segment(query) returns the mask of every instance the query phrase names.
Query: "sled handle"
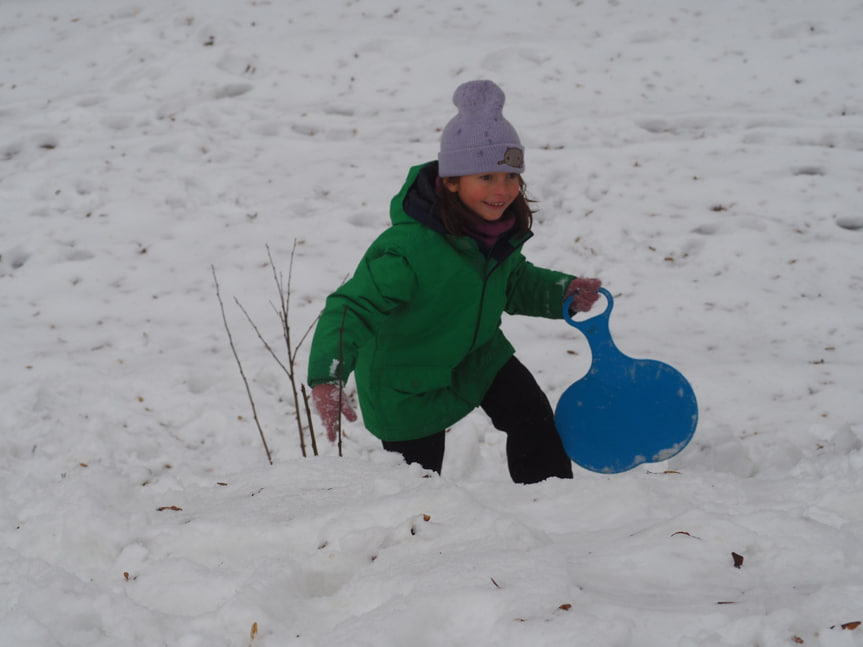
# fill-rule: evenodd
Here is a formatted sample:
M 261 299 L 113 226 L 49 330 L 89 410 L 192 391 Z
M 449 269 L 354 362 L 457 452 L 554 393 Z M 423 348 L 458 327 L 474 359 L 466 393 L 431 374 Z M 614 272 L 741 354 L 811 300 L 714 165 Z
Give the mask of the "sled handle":
M 594 327 L 596 323 L 602 319 L 607 320 L 610 316 L 614 301 L 612 295 L 607 289 L 600 287 L 597 291 L 607 299 L 607 305 L 605 311 L 589 319 L 578 321 L 574 320 L 569 313 L 572 302 L 574 298 L 574 294 L 564 301 L 562 309 L 563 317 L 566 322 L 580 331 L 585 334 Z

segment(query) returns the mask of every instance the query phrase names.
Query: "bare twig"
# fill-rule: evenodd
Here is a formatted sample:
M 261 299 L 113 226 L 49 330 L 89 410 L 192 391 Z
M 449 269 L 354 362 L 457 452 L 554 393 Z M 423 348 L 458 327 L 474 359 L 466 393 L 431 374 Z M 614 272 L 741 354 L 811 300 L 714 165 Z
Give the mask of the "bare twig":
M 302 455 L 306 457 L 307 453 L 300 401 L 295 373 L 295 361 L 300 347 L 314 328 L 321 315 L 317 316 L 304 333 L 295 347 L 292 343 L 289 316 L 292 269 L 297 243 L 295 239 L 291 254 L 287 283 L 277 269 L 269 246 L 265 246 L 278 293 L 278 307 L 272 306 L 281 324 L 287 352 L 287 363 L 282 361 L 267 341 L 250 315 L 237 298 L 233 299 L 266 349 L 288 377 L 290 382 L 295 406 L 295 414 Z M 229 330 L 220 293 L 218 281 L 216 281 L 216 289 L 231 347 L 241 372 L 252 407 L 255 421 L 264 440 L 252 395 Z M 304 385 L 300 384 L 313 453 L 317 457 L 318 451 L 308 396 Z M 215 268 L 212 274 L 216 280 Z M 271 463 L 270 452 L 266 450 Z
M 296 239 L 290 255 L 289 276 L 286 286 L 276 269 L 269 246 L 266 247 L 269 261 L 272 269 L 279 296 L 280 308 L 279 313 L 288 355 L 288 367 L 287 372 L 291 385 L 295 406 L 295 411 L 301 450 L 303 457 L 307 456 L 304 433 L 300 411 L 300 402 L 294 373 L 295 351 L 291 344 L 289 317 L 290 295 L 290 280 L 296 246 Z
M 317 456 L 318 452 L 313 424 L 313 421 L 309 403 L 309 398 L 305 388 L 305 384 L 301 384 L 301 391 L 304 402 L 307 420 L 309 428 L 309 433 L 312 445 L 314 455 Z
M 293 373 L 292 368 L 287 367 L 281 360 L 270 345 L 263 336 L 259 328 L 241 303 L 235 298 L 235 302 L 245 316 L 265 348 L 276 362 L 293 382 Z M 302 424 L 300 420 L 299 403 L 295 397 L 295 402 L 297 422 L 300 430 L 300 443 L 303 456 L 306 456 L 305 450 L 304 437 L 302 430 Z M 306 402 L 307 415 L 309 426 L 310 434 L 312 434 L 312 445 L 314 456 L 318 455 L 316 443 L 310 415 L 308 413 L 308 405 Z
M 344 306 L 343 313 L 339 336 L 339 355 L 338 378 L 339 385 L 338 410 L 338 455 L 342 457 L 342 430 L 341 415 L 342 409 L 344 388 L 343 379 L 343 338 L 344 328 L 347 311 L 347 306 Z
M 265 340 L 257 326 L 242 304 L 235 298 L 234 300 L 236 304 L 246 317 L 251 326 L 266 349 L 283 370 L 286 374 L 290 375 L 290 371 L 283 363 L 267 341 Z
M 233 341 L 232 335 L 228 324 L 220 291 L 220 288 L 214 266 L 211 265 L 211 269 L 214 279 L 216 289 L 216 293 L 220 307 L 223 321 L 228 337 L 230 346 L 235 358 L 242 378 L 250 401 L 254 420 L 258 429 L 269 463 L 273 464 L 272 457 L 269 449 L 262 429 L 259 420 L 255 404 L 248 381 L 244 372 L 240 359 Z
M 280 302 L 281 310 L 280 315 L 285 327 L 288 320 L 290 301 L 292 273 L 293 264 L 296 247 L 296 239 L 294 241 L 290 257 L 288 279 L 287 284 L 284 283 L 280 275 L 277 274 L 269 246 L 266 247 L 270 264 L 273 270 L 274 278 L 276 282 L 280 297 Z M 314 328 L 322 313 L 319 313 L 310 324 L 301 337 L 300 340 L 293 349 L 289 349 L 289 363 L 293 363 L 293 359 L 308 336 Z

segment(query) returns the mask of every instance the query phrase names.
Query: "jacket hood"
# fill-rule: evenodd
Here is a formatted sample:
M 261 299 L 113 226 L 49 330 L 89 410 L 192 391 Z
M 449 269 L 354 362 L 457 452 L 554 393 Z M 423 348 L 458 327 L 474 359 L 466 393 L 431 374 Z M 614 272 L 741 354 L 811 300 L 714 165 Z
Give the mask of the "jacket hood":
M 405 196 L 400 209 L 391 209 L 391 219 L 394 224 L 400 224 L 405 215 L 442 235 L 446 235 L 446 230 L 442 221 L 435 187 L 438 175 L 438 162 L 434 161 L 419 167 L 417 174 L 410 174 L 402 192 Z

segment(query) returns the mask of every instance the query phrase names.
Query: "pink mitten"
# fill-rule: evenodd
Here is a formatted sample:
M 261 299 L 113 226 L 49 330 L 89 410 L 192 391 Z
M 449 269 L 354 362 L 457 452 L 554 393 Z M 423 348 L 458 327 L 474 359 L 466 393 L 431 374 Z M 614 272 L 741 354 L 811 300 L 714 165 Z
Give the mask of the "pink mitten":
M 601 280 L 593 278 L 576 278 L 571 281 L 566 290 L 564 297 L 564 301 L 570 296 L 574 296 L 571 308 L 571 312 L 586 312 L 590 310 L 599 297 L 598 290 L 601 286 Z
M 322 383 L 313 387 L 311 392 L 313 401 L 327 432 L 327 437 L 332 443 L 336 440 L 339 418 L 339 385 L 335 383 Z M 342 392 L 341 403 L 341 413 L 349 421 L 357 420 L 357 415 L 351 407 L 345 394 Z

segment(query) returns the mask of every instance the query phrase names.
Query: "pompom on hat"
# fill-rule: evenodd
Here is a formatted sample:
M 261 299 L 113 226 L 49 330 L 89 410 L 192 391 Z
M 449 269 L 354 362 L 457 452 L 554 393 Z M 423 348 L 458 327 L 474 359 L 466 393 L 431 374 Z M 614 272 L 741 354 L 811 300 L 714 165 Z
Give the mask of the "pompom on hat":
M 452 177 L 497 172 L 524 173 L 524 149 L 514 128 L 501 114 L 505 99 L 504 92 L 493 82 L 486 79 L 462 84 L 454 91 L 453 102 L 458 109 L 458 114 L 444 127 L 441 138 L 439 156 L 439 176 Z

